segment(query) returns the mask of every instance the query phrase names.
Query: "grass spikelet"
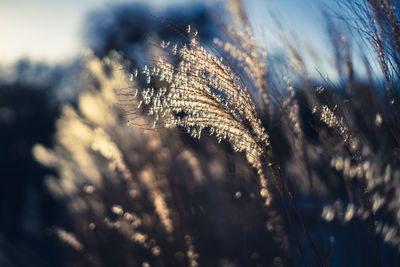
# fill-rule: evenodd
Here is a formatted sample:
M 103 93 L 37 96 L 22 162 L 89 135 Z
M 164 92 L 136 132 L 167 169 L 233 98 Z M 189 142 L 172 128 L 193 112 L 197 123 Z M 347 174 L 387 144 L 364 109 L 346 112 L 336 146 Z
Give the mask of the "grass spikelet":
M 158 59 L 155 67 L 157 71 L 150 73 L 147 66 L 142 69 L 145 81 L 150 77 L 163 85 L 157 88 L 151 87 L 142 89 L 141 101 L 148 106 L 148 113 L 154 117 L 157 124 L 161 118 L 161 122 L 166 128 L 183 127 L 193 138 L 200 138 L 205 129 L 220 141 L 224 140 L 228 141 L 236 152 L 244 152 L 250 163 L 257 169 L 263 185 L 263 195 L 268 198 L 260 161 L 258 158 L 269 145 L 268 135 L 256 115 L 255 107 L 240 79 L 230 67 L 225 65 L 223 61 L 209 52 L 202 46 L 196 43 L 194 36 L 188 45 L 184 45 L 178 48 L 179 61 L 176 66 L 162 58 Z

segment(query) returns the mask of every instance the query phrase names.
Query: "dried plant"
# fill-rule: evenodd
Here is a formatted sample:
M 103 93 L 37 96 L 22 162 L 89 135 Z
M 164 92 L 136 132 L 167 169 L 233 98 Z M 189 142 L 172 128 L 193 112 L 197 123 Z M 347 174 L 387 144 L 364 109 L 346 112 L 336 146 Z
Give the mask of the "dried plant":
M 71 215 L 71 225 L 57 226 L 51 231 L 62 241 L 77 252 L 79 256 L 72 257 L 78 265 L 82 261 L 91 266 L 102 266 L 108 262 L 118 262 L 123 265 L 144 266 L 158 265 L 163 266 L 198 266 L 199 260 L 205 262 L 210 261 L 208 248 L 196 247 L 204 237 L 195 234 L 202 228 L 195 228 L 196 222 L 202 215 L 199 202 L 189 200 L 206 182 L 211 183 L 210 179 L 215 179 L 216 188 L 225 188 L 228 181 L 220 179 L 227 171 L 228 162 L 221 160 L 223 151 L 216 150 L 206 159 L 202 159 L 189 147 L 184 147 L 178 130 L 152 129 L 152 122 L 136 108 L 142 100 L 136 98 L 130 75 L 126 71 L 126 64 L 116 53 L 102 61 L 89 57 L 87 65 L 89 71 L 84 76 L 83 81 L 87 89 L 80 96 L 77 109 L 68 105 L 64 107 L 61 118 L 57 121 L 57 132 L 55 148 L 48 149 L 40 145 L 35 146 L 33 151 L 36 159 L 46 166 L 56 169 L 59 177 L 48 177 L 46 183 L 51 192 L 60 200 L 67 204 L 67 213 Z M 204 127 L 215 127 L 220 134 L 234 134 L 228 131 L 224 132 L 222 124 L 226 121 L 233 123 L 253 139 L 246 129 L 233 117 L 224 104 L 214 99 L 215 111 L 223 110 L 227 117 L 218 123 L 219 119 Z M 99 253 L 105 237 L 118 243 L 106 253 Z M 241 191 L 225 192 L 220 190 L 224 199 L 231 194 L 233 202 L 241 197 Z M 131 255 L 116 259 L 115 250 L 132 250 Z M 164 116 L 165 122 L 171 124 L 174 110 L 170 109 Z M 224 207 L 229 214 L 235 210 L 226 203 Z M 155 117 L 160 111 L 148 109 Z M 213 145 L 206 141 L 208 149 L 212 149 Z M 214 229 L 203 229 L 213 234 Z M 273 225 L 277 226 L 282 222 L 276 221 Z M 249 158 L 255 158 L 249 151 Z M 243 146 L 244 141 L 236 141 Z M 154 95 L 151 101 L 157 101 Z M 242 166 L 242 173 L 247 168 Z M 256 207 L 255 214 L 260 214 Z M 250 202 L 257 198 L 252 196 Z M 142 92 L 145 100 L 146 93 Z
M 42 164 L 58 169 L 59 178 L 51 177 L 47 178 L 47 184 L 52 193 L 60 199 L 67 199 L 68 210 L 77 220 L 73 222 L 73 233 L 69 233 L 62 229 L 57 229 L 56 233 L 61 239 L 79 252 L 84 252 L 84 260 L 93 266 L 103 266 L 107 260 L 101 259 L 105 256 L 96 252 L 96 242 L 102 242 L 101 234 L 105 233 L 113 239 L 112 228 L 124 237 L 120 249 L 124 247 L 128 248 L 137 245 L 141 247 L 150 255 L 146 262 L 142 257 L 140 248 L 128 258 L 123 258 L 118 261 L 135 266 L 143 266 L 157 260 L 161 253 L 165 258 L 169 257 L 167 251 L 163 251 L 162 244 L 169 236 L 179 240 L 180 231 L 175 230 L 178 215 L 169 208 L 172 193 L 168 180 L 168 167 L 166 159 L 171 152 L 161 146 L 163 142 L 158 132 L 145 134 L 138 128 L 126 128 L 115 90 L 121 86 L 129 87 L 130 82 L 122 70 L 121 59 L 115 54 L 102 62 L 96 59 L 89 60 L 87 64 L 91 76 L 101 85 L 101 89 L 93 88 L 89 89 L 79 97 L 79 110 L 66 106 L 58 123 L 57 143 L 53 151 L 38 145 L 34 148 L 34 155 Z M 146 123 L 141 116 L 135 116 L 135 123 Z M 143 155 L 136 155 L 131 152 L 139 150 Z M 156 236 L 162 240 L 153 239 L 152 235 Z M 192 254 L 189 261 L 195 261 Z M 183 235 L 180 243 L 184 246 Z M 194 250 L 192 242 L 189 249 Z M 150 160 L 146 155 L 152 155 Z M 138 166 L 137 170 L 131 167 Z M 112 72 L 107 72 L 108 67 Z M 154 210 L 153 214 L 148 212 Z
M 195 32 L 187 45 L 180 47 L 172 46 L 172 55 L 176 55 L 180 59 L 176 67 L 163 58 L 158 58 L 156 66 L 152 67 L 145 66 L 139 72 L 147 84 L 156 83 L 160 87 L 149 87 L 139 90 L 142 98 L 139 102 L 149 106 L 148 113 L 154 117 L 153 127 L 160 120 L 163 125 L 168 128 L 175 127 L 184 127 L 192 137 L 199 138 L 204 130 L 217 137 L 218 141 L 227 140 L 236 152 L 244 152 L 248 160 L 257 170 L 260 177 L 261 193 L 266 199 L 266 205 L 270 202 L 265 178 L 263 172 L 260 156 L 268 149 L 269 143 L 268 136 L 256 114 L 256 109 L 240 78 L 229 66 L 224 64 L 222 58 L 218 58 L 199 44 Z M 166 49 L 170 49 L 169 46 L 161 45 Z M 190 27 L 187 31 L 190 35 Z

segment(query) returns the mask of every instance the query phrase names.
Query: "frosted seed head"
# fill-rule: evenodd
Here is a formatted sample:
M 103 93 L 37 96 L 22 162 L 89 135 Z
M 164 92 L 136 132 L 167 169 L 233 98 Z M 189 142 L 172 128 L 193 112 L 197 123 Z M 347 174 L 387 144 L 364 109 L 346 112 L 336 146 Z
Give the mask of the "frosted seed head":
M 235 198 L 238 199 L 242 196 L 242 193 L 239 191 L 238 190 L 235 194 Z
M 380 127 L 382 123 L 382 116 L 378 113 L 377 115 L 376 113 L 375 122 L 376 127 Z
M 333 208 L 330 206 L 328 205 L 324 207 L 322 213 L 322 217 L 325 221 L 329 222 L 333 220 L 335 216 L 335 212 Z
M 122 216 L 124 212 L 122 206 L 118 205 L 113 205 L 111 209 L 113 213 L 117 215 Z

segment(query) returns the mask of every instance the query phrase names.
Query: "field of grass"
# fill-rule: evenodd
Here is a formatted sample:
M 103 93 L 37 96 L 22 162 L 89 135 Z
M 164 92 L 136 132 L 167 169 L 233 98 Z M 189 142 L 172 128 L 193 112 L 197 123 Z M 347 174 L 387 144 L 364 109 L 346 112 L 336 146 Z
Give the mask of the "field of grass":
M 245 7 L 239 0 L 231 0 L 218 7 L 223 16 L 215 17 L 216 11 L 197 16 L 198 21 L 157 18 L 154 28 L 141 37 L 120 21 L 117 33 L 103 38 L 104 44 L 88 52 L 80 64 L 72 65 L 79 89 L 72 101 L 61 101 L 57 108 L 53 137 L 30 142 L 34 160 L 43 166 L 38 175 L 42 177 L 44 194 L 56 211 L 46 210 L 46 230 L 42 230 L 58 259 L 46 259 L 45 253 L 36 253 L 27 240 L 16 245 L 0 234 L 0 261 L 7 266 L 51 266 L 57 262 L 63 266 L 222 266 L 398 266 L 400 262 L 400 27 L 400 3 L 396 0 L 337 1 L 344 13 L 340 26 L 331 21 L 326 12 L 327 35 L 331 41 L 332 55 L 324 55 L 324 59 L 336 68 L 338 80 L 332 81 L 322 74 L 319 79 L 313 78 L 301 44 L 282 29 L 282 56 L 275 58 L 256 41 Z M 133 52 L 117 41 L 132 34 L 143 42 L 140 51 Z M 212 30 L 203 34 L 201 30 L 206 23 Z M 26 262 L 17 259 L 19 254 L 33 260 Z M 129 13 L 121 12 L 120 18 L 129 18 Z M 366 71 L 363 77 L 357 72 L 361 67 Z M 355 54 L 364 60 L 355 62 Z

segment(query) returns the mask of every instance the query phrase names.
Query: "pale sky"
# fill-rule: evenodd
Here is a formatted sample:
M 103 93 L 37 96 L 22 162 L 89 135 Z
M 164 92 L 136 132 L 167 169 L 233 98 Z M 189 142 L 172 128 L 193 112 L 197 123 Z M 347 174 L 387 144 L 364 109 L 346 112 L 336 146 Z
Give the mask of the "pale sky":
M 81 38 L 83 21 L 86 13 L 94 9 L 104 8 L 112 4 L 128 2 L 151 3 L 157 7 L 165 6 L 167 0 L 113 0 L 70 0 L 66 1 L 48 0 L 0 0 L 0 63 L 4 64 L 11 63 L 22 57 L 28 57 L 34 60 L 43 60 L 54 62 L 65 60 L 77 55 L 84 50 Z M 185 0 L 173 0 L 173 2 L 182 2 Z
M 77 0 L 65 1 L 37 0 L 33 1 L 25 0 L 0 0 L 0 16 L 1 20 L 0 27 L 1 40 L 0 45 L 0 62 L 9 62 L 21 57 L 28 56 L 36 60 L 58 60 L 69 57 L 76 54 L 79 49 L 79 29 L 84 13 L 96 5 L 97 0 L 91 0 L 81 1 Z
M 0 63 L 10 63 L 21 57 L 28 57 L 34 60 L 59 61 L 75 56 L 84 50 L 82 39 L 82 28 L 85 15 L 90 11 L 94 9 L 105 8 L 109 5 L 118 3 L 131 2 L 151 3 L 155 7 L 161 8 L 169 3 L 186 2 L 195 2 L 186 0 L 113 0 L 70 0 L 66 1 L 46 0 L 0 0 Z M 250 10 L 256 5 L 261 8 L 254 8 L 253 11 L 257 17 L 262 17 L 264 12 L 267 12 L 267 7 L 278 10 L 284 15 L 295 19 L 296 23 L 301 25 L 300 29 L 310 28 L 310 18 L 304 15 L 304 6 L 310 6 L 310 0 L 303 0 L 300 6 L 296 0 L 267 0 L 261 6 L 259 1 L 255 0 L 246 1 Z M 262 27 L 254 30 L 268 32 L 268 23 L 262 24 Z M 313 34 L 308 31 L 307 35 Z M 268 33 L 264 36 L 268 37 Z
M 77 56 L 85 50 L 83 40 L 83 25 L 86 14 L 92 10 L 105 8 L 114 4 L 132 2 L 150 4 L 156 9 L 161 9 L 168 5 L 180 3 L 206 2 L 213 3 L 217 0 L 93 0 L 70 0 L 66 1 L 58 0 L 0 0 L 0 65 L 12 63 L 21 58 L 26 57 L 34 61 L 61 62 Z M 329 40 L 324 32 L 324 22 L 317 7 L 319 3 L 333 5 L 334 0 L 243 0 L 252 21 L 255 34 L 270 51 L 282 44 L 282 39 L 271 21 L 269 12 L 273 12 L 284 25 L 285 30 L 297 32 L 300 42 L 308 42 L 318 51 L 329 55 Z M 327 66 L 318 66 L 326 72 L 331 72 Z

